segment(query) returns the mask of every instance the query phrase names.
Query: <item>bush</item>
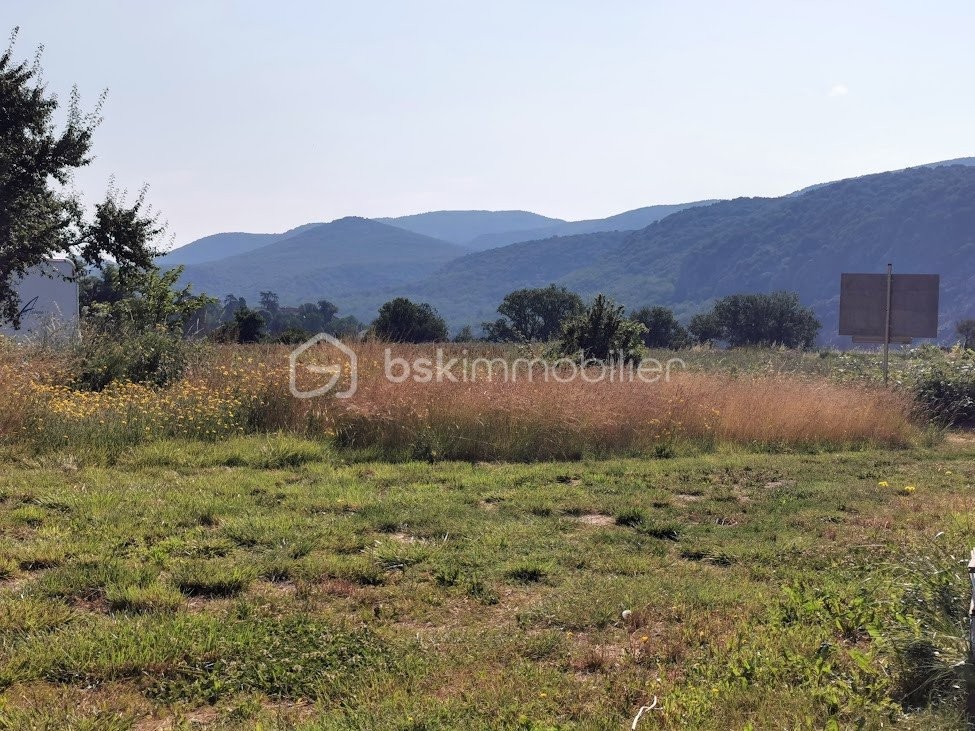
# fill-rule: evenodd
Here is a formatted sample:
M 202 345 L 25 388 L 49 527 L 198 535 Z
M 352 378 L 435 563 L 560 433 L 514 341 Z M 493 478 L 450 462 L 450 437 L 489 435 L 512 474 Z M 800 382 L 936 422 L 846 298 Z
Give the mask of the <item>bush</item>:
M 975 353 L 968 351 L 955 351 L 949 359 L 933 347 L 927 357 L 922 358 L 911 374 L 915 398 L 933 422 L 941 426 L 975 426 Z
M 379 316 L 371 326 L 371 333 L 380 339 L 389 342 L 411 343 L 440 342 L 449 340 L 447 325 L 432 306 L 426 303 L 415 303 L 406 298 L 399 297 L 386 303 L 379 309 Z
M 113 382 L 130 382 L 156 386 L 165 386 L 179 380 L 188 362 L 188 344 L 177 335 L 160 329 L 155 329 L 139 333 L 89 330 L 83 337 L 78 347 L 79 365 L 75 380 L 76 386 L 83 389 L 101 391 Z
M 582 314 L 567 321 L 564 328 L 560 350 L 566 355 L 573 356 L 581 353 L 584 361 L 592 359 L 603 361 L 617 358 L 626 362 L 639 361 L 643 351 L 643 343 L 642 338 L 647 329 L 643 324 L 627 319 L 623 314 L 623 307 L 618 305 L 603 295 L 598 294 L 589 308 Z
M 678 322 L 671 309 L 659 306 L 653 307 L 644 307 L 631 313 L 631 319 L 642 324 L 647 328 L 643 336 L 643 342 L 647 348 L 656 348 L 679 349 L 689 347 L 691 343 L 691 337 L 687 330 Z
M 88 278 L 84 284 L 87 303 L 84 309 L 86 328 L 79 346 L 80 367 L 76 379 L 77 386 L 91 390 L 101 390 L 113 382 L 130 382 L 156 386 L 165 386 L 178 380 L 187 364 L 187 350 L 182 336 L 187 323 L 195 312 L 214 301 L 205 295 L 193 295 L 189 286 L 176 290 L 182 267 L 163 272 L 155 269 L 143 272 L 130 273 L 123 277 L 117 269 L 107 266 L 100 277 Z
M 312 337 L 313 333 L 301 328 L 293 327 L 289 327 L 273 338 L 272 342 L 280 344 L 293 345 L 298 345 L 304 343 Z

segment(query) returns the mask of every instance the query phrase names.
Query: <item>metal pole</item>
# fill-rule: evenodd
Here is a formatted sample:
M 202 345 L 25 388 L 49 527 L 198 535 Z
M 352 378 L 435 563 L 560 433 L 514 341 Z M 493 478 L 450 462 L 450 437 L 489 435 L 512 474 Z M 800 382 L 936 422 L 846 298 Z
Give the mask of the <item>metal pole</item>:
M 885 319 L 885 331 L 883 349 L 883 369 L 884 385 L 887 386 L 889 381 L 889 350 L 891 323 L 891 301 L 892 279 L 892 264 L 888 262 L 887 269 L 886 294 Z

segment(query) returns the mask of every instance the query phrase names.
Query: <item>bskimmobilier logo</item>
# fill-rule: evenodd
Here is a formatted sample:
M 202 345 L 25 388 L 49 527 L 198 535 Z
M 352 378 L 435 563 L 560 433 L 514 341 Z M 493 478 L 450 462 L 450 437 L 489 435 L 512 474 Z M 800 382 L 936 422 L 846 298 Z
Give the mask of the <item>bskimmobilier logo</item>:
M 383 353 L 382 375 L 388 383 L 444 384 L 498 382 L 504 383 L 537 382 L 566 384 L 578 380 L 591 384 L 604 382 L 621 384 L 670 382 L 673 372 L 686 369 L 686 363 L 678 357 L 662 362 L 654 358 L 635 358 L 624 352 L 612 353 L 601 359 L 590 357 L 581 352 L 574 357 L 545 358 L 540 356 L 507 358 L 499 356 L 471 355 L 467 348 L 460 350 L 437 347 L 434 354 L 414 354 L 412 361 L 395 354 L 388 346 Z M 298 399 L 309 399 L 327 395 L 346 400 L 355 395 L 359 385 L 358 361 L 356 351 L 330 334 L 320 333 L 296 348 L 290 355 L 290 391 Z
M 346 399 L 352 397 L 358 389 L 358 366 L 356 353 L 348 346 L 335 337 L 325 333 L 319 333 L 295 349 L 289 356 L 289 384 L 292 395 L 300 399 L 315 398 L 330 393 L 337 398 Z M 344 374 L 348 374 L 348 385 L 342 390 L 331 392 L 339 383 Z M 309 375 L 304 379 L 300 378 L 302 370 Z M 315 387 L 305 387 L 309 379 Z M 327 363 L 320 362 L 322 357 L 327 358 Z

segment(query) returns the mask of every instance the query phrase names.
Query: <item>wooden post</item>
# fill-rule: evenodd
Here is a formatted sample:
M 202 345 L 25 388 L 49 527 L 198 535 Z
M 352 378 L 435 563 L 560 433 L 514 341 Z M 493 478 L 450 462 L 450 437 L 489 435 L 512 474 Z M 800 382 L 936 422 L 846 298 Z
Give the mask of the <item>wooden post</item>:
M 892 264 L 888 263 L 887 268 L 886 291 L 885 322 L 885 329 L 883 349 L 883 369 L 884 385 L 887 386 L 889 381 L 889 348 L 891 332 L 891 302 L 892 280 Z
M 970 651 L 975 662 L 975 549 L 973 549 L 968 567 L 969 574 L 972 586 L 972 599 L 970 605 Z

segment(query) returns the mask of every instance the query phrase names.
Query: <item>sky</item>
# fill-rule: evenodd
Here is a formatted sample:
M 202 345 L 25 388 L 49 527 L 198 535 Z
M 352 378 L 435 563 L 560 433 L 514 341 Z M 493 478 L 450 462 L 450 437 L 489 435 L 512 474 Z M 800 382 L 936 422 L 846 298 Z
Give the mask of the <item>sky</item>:
M 107 87 L 102 123 L 94 137 L 96 160 L 77 176 L 76 185 L 91 201 L 101 198 L 111 177 L 132 196 L 144 183 L 176 246 L 219 231 L 279 232 L 304 223 L 355 215 L 378 217 L 445 209 L 521 209 L 570 220 L 600 217 L 647 205 L 713 198 L 784 194 L 810 184 L 975 154 L 975 55 L 970 51 L 975 5 L 969 0 L 923 3 L 888 0 L 695 1 L 691 0 L 440 0 L 303 0 L 264 2 L 85 0 L 1 0 L 0 33 L 19 25 L 16 55 L 31 58 L 40 44 L 47 87 L 64 98 L 75 83 L 89 108 Z

